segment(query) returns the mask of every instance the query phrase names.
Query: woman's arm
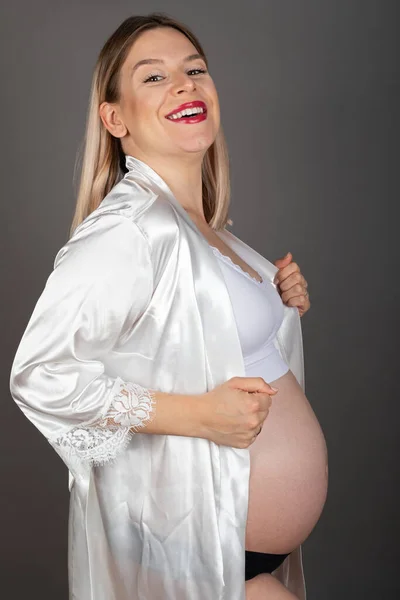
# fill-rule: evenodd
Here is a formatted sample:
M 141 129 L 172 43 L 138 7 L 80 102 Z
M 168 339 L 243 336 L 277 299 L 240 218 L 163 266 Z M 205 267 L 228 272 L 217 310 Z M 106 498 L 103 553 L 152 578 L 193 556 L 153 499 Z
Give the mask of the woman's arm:
M 121 338 L 144 312 L 153 292 L 153 270 L 148 242 L 136 224 L 122 216 L 110 214 L 88 220 L 57 254 L 54 268 L 36 305 L 19 345 L 11 370 L 10 389 L 15 402 L 58 452 L 72 472 L 79 463 L 101 464 L 115 457 L 125 446 L 133 432 L 143 427 L 155 417 L 155 393 L 135 383 L 135 372 L 129 381 L 106 374 L 103 360 Z
M 143 433 L 163 435 L 171 435 L 195 437 L 205 437 L 204 417 L 205 407 L 203 396 L 198 395 L 171 394 L 158 391 L 152 391 L 155 400 L 156 410 L 153 419 L 146 424 L 141 431 Z
M 107 356 L 145 311 L 153 292 L 153 270 L 148 242 L 136 224 L 121 216 L 110 214 L 88 220 L 56 255 L 55 266 L 37 303 L 21 340 L 11 369 L 10 388 L 14 400 L 27 417 L 41 432 L 62 458 L 73 475 L 92 465 L 104 464 L 122 452 L 132 435 L 138 431 L 149 434 L 176 435 L 205 438 L 219 444 L 243 448 L 252 442 L 268 411 L 269 394 L 274 393 L 261 378 L 235 378 L 211 391 L 200 395 L 171 394 L 141 386 L 135 379 L 135 372 L 129 381 L 106 374 L 104 363 Z M 264 392 L 264 396 L 249 394 L 239 390 Z
M 157 410 L 155 418 L 143 430 L 148 433 L 180 435 L 204 438 L 217 444 L 238 448 L 246 448 L 254 442 L 261 429 L 263 423 L 268 415 L 271 404 L 271 397 L 277 393 L 278 389 L 271 386 L 261 377 L 231 377 L 231 378 L 215 387 L 210 391 L 197 395 L 186 396 L 156 392 L 157 404 Z

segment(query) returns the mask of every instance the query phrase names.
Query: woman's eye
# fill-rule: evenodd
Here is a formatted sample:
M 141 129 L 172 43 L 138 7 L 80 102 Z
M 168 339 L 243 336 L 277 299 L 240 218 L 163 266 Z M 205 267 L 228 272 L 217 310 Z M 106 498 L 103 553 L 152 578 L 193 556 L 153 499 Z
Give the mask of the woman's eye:
M 192 69 L 187 72 L 189 73 L 193 73 L 191 72 L 197 71 L 197 73 L 206 73 L 206 70 L 201 68 L 194 68 L 196 69 Z
M 153 78 L 160 77 L 160 78 L 163 76 L 157 75 L 150 75 L 149 77 L 144 80 L 144 83 L 150 82 L 154 82 L 156 80 Z
M 157 74 L 151 74 L 142 82 L 146 83 L 151 82 L 156 82 L 163 78 L 161 75 Z M 187 73 L 190 75 L 194 75 L 203 74 L 207 72 L 205 69 L 201 68 L 192 68 L 194 69 L 190 69 Z

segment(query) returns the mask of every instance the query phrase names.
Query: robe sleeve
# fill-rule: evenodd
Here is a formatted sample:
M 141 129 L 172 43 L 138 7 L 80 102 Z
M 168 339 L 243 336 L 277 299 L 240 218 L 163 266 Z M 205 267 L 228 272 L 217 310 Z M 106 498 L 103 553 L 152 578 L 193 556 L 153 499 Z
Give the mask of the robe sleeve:
M 133 434 L 153 418 L 155 411 L 154 391 L 137 384 L 134 372 L 129 381 L 107 374 L 103 360 L 131 330 L 146 308 L 153 293 L 153 269 L 148 241 L 136 223 L 123 216 L 112 214 L 104 214 L 84 222 L 56 256 L 54 267 L 38 300 L 16 352 L 11 371 L 10 382 L 11 395 L 24 414 L 40 431 L 61 457 L 71 472 L 76 476 L 82 466 L 86 469 L 92 465 L 100 465 L 114 459 L 126 446 Z

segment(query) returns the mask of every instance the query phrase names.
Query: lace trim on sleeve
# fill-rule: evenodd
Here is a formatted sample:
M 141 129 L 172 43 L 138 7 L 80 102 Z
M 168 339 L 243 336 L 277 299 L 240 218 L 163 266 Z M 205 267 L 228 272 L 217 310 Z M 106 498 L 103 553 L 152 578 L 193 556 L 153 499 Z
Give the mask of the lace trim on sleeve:
M 125 382 L 118 378 L 114 387 L 110 405 L 105 413 L 99 418 L 94 421 L 80 425 L 50 441 L 60 455 L 69 461 L 76 459 L 93 465 L 102 465 L 115 459 L 128 444 L 134 432 L 137 432 L 155 417 L 155 397 L 153 391 L 131 382 Z

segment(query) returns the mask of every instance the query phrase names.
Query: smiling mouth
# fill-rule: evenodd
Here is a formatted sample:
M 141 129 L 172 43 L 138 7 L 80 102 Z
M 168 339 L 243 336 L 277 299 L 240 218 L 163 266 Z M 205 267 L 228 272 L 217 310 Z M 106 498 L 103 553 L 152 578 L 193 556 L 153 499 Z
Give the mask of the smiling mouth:
M 193 124 L 205 120 L 207 117 L 207 107 L 204 101 L 197 100 L 192 101 L 184 103 L 179 106 L 174 110 L 167 114 L 166 117 L 167 119 L 177 123 Z
M 165 118 L 172 120 L 176 120 L 184 118 L 196 117 L 198 115 L 205 115 L 207 111 L 205 108 L 201 107 L 195 107 L 193 108 L 189 108 L 182 111 L 176 112 L 169 115 Z

